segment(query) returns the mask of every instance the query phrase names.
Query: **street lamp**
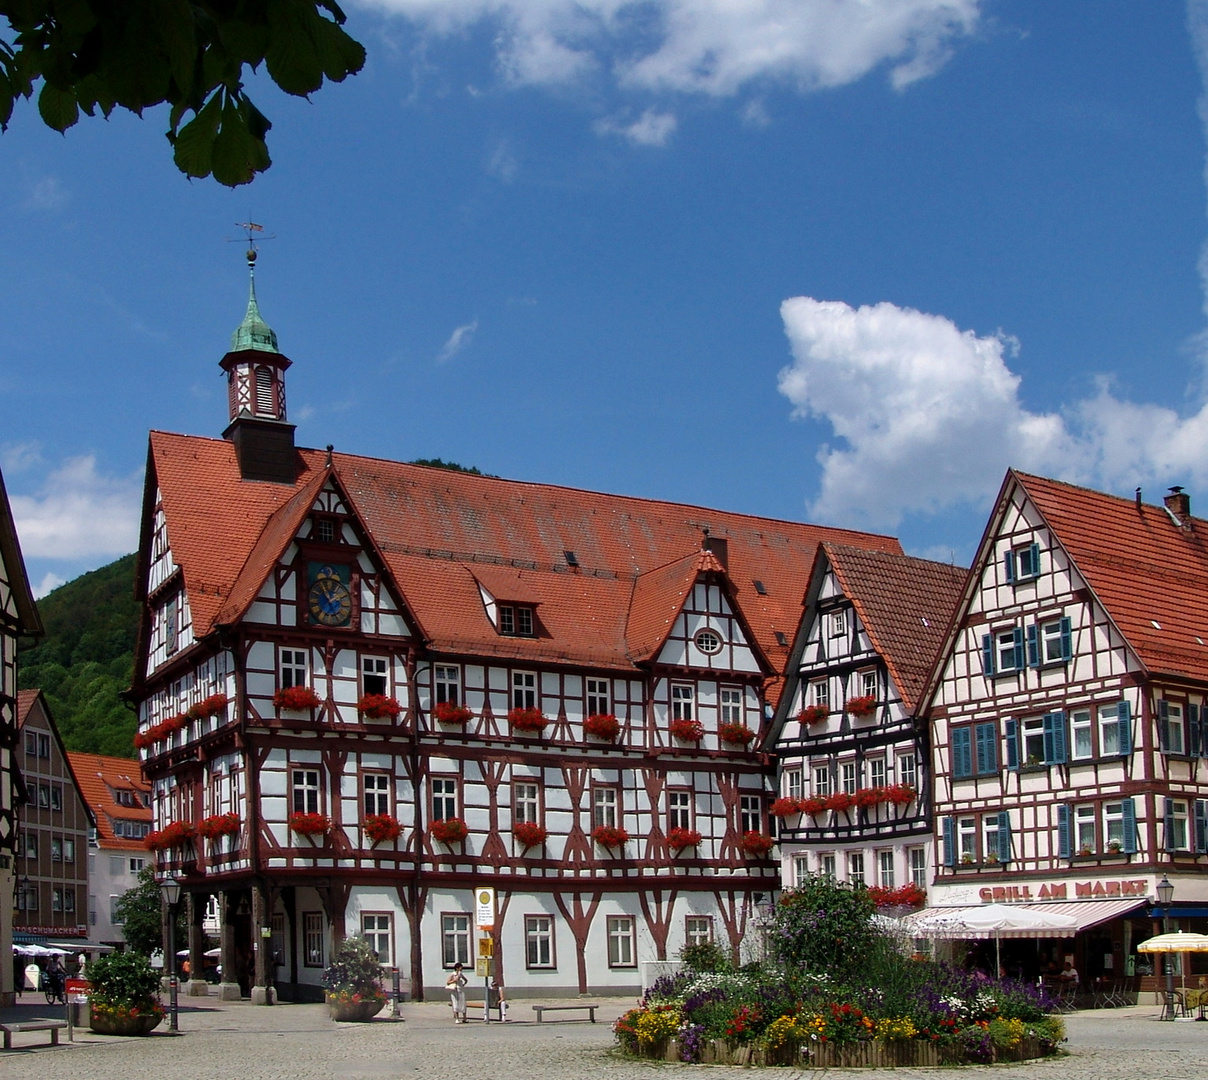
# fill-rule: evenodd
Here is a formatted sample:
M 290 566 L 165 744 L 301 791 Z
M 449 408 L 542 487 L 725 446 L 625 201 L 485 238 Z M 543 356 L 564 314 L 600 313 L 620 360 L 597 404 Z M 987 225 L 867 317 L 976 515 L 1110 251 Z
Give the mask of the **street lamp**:
M 1170 907 L 1173 897 L 1174 887 L 1165 874 L 1156 887 L 1156 891 L 1159 902 L 1163 907 L 1163 932 L 1166 934 L 1170 933 Z M 1165 957 L 1167 1001 L 1173 1001 L 1173 954 L 1167 953 Z M 1173 1019 L 1173 1009 L 1171 1009 L 1171 1019 Z
M 168 908 L 168 940 L 167 945 L 170 1003 L 169 1032 L 178 1032 L 178 985 L 176 971 L 175 929 L 176 907 L 180 900 L 182 890 L 179 881 L 170 873 L 159 882 L 163 898 Z

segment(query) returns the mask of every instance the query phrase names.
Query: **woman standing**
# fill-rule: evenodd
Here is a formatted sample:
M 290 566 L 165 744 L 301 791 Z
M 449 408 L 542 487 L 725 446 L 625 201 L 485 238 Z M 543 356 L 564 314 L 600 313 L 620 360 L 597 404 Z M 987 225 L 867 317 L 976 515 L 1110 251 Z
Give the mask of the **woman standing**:
M 461 963 L 456 963 L 446 982 L 446 987 L 449 993 L 454 1014 L 455 1023 L 465 1024 L 467 1020 L 466 1011 L 467 1006 L 465 988 L 468 981 L 463 973 Z

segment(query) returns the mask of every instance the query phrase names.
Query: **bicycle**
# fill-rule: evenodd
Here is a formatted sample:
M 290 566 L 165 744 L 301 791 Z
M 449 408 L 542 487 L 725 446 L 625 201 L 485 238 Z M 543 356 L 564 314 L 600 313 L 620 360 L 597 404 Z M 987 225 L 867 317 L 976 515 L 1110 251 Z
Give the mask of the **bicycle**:
M 57 1003 L 67 1005 L 67 1000 L 65 989 L 65 976 L 55 977 L 45 973 L 42 980 L 47 1003 L 52 1005 Z

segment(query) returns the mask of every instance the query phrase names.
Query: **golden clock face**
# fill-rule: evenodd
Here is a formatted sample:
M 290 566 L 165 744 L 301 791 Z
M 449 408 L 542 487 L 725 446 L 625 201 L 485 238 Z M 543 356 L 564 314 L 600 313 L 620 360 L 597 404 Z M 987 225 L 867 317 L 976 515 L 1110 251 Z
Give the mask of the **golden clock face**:
M 346 626 L 351 616 L 351 596 L 349 590 L 332 568 L 324 567 L 318 571 L 308 593 L 308 604 L 312 621 L 325 626 Z

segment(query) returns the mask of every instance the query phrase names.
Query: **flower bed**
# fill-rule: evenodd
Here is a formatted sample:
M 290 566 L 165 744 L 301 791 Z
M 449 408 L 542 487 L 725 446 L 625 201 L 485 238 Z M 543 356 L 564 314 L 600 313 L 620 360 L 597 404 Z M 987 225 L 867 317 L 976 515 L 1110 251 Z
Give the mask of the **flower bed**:
M 542 826 L 534 822 L 515 822 L 512 827 L 512 833 L 516 840 L 526 849 L 543 845 L 547 836 L 547 830 Z
M 876 700 L 874 695 L 863 695 L 849 698 L 844 709 L 850 716 L 861 717 L 871 716 L 875 709 Z
M 274 694 L 273 701 L 275 706 L 279 709 L 287 711 L 305 711 L 317 707 L 321 704 L 321 700 L 315 691 L 307 686 L 294 686 L 285 688 L 279 688 Z
M 749 856 L 758 857 L 766 856 L 774 846 L 775 842 L 771 837 L 754 830 L 750 830 L 743 835 L 740 841 L 740 845 L 745 854 Z
M 622 849 L 630 838 L 628 832 L 622 828 L 611 826 L 597 826 L 592 833 L 592 837 L 595 842 L 603 847 L 610 849 Z
M 207 817 L 197 824 L 197 832 L 202 836 L 208 839 L 218 839 L 224 836 L 239 834 L 241 827 L 241 822 L 238 814 L 231 813 Z
M 807 726 L 823 721 L 828 717 L 830 711 L 828 707 L 823 705 L 812 705 L 802 709 L 798 716 L 798 720 L 802 725 Z
M 403 827 L 394 816 L 387 814 L 366 815 L 362 825 L 366 835 L 373 844 L 392 842 L 398 839 Z
M 671 736 L 681 741 L 699 744 L 704 735 L 704 727 L 699 721 L 684 719 L 675 719 L 668 725 Z
M 402 710 L 400 704 L 395 698 L 380 694 L 365 694 L 357 701 L 357 710 L 359 714 L 368 719 L 386 719 L 397 720 Z
M 430 828 L 432 836 L 440 843 L 450 845 L 464 841 L 468 835 L 468 828 L 465 822 L 459 818 L 435 819 L 431 824 Z
M 317 813 L 291 813 L 288 819 L 288 827 L 294 833 L 310 837 L 325 836 L 331 829 L 330 819 L 325 815 Z
M 532 733 L 541 733 L 550 721 L 536 708 L 514 708 L 508 712 L 507 719 L 513 731 Z
M 701 843 L 701 832 L 680 827 L 676 827 L 670 830 L 666 837 L 669 848 L 677 853 L 689 848 L 695 848 Z
M 755 732 L 742 723 L 728 722 L 719 725 L 719 737 L 722 742 L 732 745 L 746 747 L 755 737 Z
M 610 714 L 591 714 L 584 721 L 584 729 L 587 734 L 595 738 L 605 741 L 612 742 L 618 737 L 620 730 L 620 725 L 616 717 Z
M 437 703 L 433 708 L 432 713 L 437 722 L 448 725 L 466 725 L 473 717 L 471 710 L 454 702 L 446 701 Z

